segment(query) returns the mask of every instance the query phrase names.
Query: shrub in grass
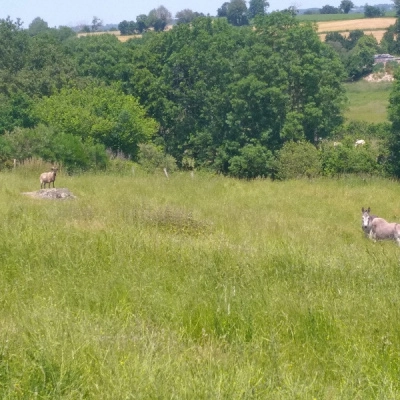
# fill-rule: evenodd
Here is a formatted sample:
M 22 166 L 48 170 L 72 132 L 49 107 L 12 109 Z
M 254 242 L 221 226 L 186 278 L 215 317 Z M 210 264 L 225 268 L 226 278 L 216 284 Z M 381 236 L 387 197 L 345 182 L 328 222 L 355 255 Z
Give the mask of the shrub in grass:
M 276 165 L 276 172 L 275 177 L 278 179 L 293 179 L 303 177 L 317 177 L 322 171 L 322 167 L 319 152 L 310 142 L 295 142 L 291 141 L 286 143 L 278 153 Z
M 175 158 L 170 155 L 164 153 L 163 149 L 159 146 L 149 143 L 145 144 L 139 144 L 139 164 L 148 172 L 154 172 L 158 169 L 166 168 L 168 172 L 174 172 L 177 168 L 176 162 Z
M 230 161 L 229 171 L 232 176 L 249 179 L 259 177 L 265 177 L 271 174 L 273 156 L 271 152 L 261 145 L 248 144 L 239 150 L 239 155 L 232 157 Z
M 342 174 L 360 174 L 381 175 L 383 172 L 383 165 L 379 164 L 380 156 L 379 148 L 371 146 L 368 142 L 362 146 L 354 147 L 354 138 L 349 136 L 342 140 L 341 145 L 336 147 L 332 145 L 327 145 L 322 148 L 321 157 L 323 173 L 324 175 L 331 176 Z
M 397 61 L 388 61 L 385 65 L 385 72 L 389 74 L 394 75 L 397 70 L 398 70 L 399 66 Z
M 69 173 L 73 172 L 92 169 L 104 169 L 107 162 L 107 155 L 103 145 L 94 143 L 90 140 L 84 142 L 80 137 L 69 134 L 55 132 L 54 128 L 43 125 L 38 125 L 37 127 L 24 129 L 18 128 L 11 132 L 4 135 L 4 144 L 8 146 L 10 150 L 10 155 L 22 162 L 27 159 L 38 158 L 48 162 L 61 164 Z
M 382 63 L 378 63 L 373 66 L 373 73 L 380 73 L 384 72 L 385 68 L 385 67 L 384 63 L 380 62 Z

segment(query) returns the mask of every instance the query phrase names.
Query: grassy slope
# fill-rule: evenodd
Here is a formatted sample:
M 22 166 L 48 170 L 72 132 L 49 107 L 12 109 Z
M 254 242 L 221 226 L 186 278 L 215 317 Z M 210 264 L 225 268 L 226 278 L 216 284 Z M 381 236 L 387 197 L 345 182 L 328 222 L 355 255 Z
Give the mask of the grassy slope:
M 164 177 L 87 175 L 78 177 L 58 176 L 58 184 L 71 190 L 79 199 L 65 202 L 40 201 L 22 196 L 20 192 L 37 189 L 37 175 L 0 173 L 0 212 L 2 223 L 0 234 L 0 344 L 0 397 L 55 399 L 189 398 L 204 399 L 216 398 L 303 399 L 398 398 L 400 394 L 399 372 L 400 330 L 399 308 L 400 296 L 399 249 L 392 243 L 373 243 L 363 237 L 360 227 L 360 207 L 367 206 L 388 219 L 400 219 L 399 186 L 390 181 L 353 179 L 281 182 L 258 181 L 248 182 L 212 176 L 176 174 L 168 182 Z
M 349 107 L 345 114 L 347 119 L 363 121 L 371 123 L 383 122 L 387 121 L 387 107 L 389 99 L 389 94 L 393 83 L 383 82 L 382 83 L 374 82 L 358 81 L 360 82 L 346 84 L 347 95 L 349 99 Z

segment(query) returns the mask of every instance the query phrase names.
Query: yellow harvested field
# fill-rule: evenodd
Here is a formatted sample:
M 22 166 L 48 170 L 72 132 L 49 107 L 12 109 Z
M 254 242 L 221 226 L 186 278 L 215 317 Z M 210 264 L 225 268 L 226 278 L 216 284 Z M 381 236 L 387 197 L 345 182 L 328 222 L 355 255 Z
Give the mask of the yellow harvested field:
M 379 44 L 382 39 L 384 34 L 385 34 L 386 30 L 372 30 L 374 31 L 368 30 L 364 30 L 364 33 L 367 35 L 373 35 Z M 340 34 L 348 38 L 349 32 L 349 31 L 342 32 L 341 30 Z M 324 32 L 323 34 L 319 34 L 321 41 L 324 41 L 326 36 L 326 35 Z
M 336 21 L 326 21 L 318 23 L 318 32 L 322 33 L 323 32 L 339 31 L 341 32 L 355 30 L 359 29 L 365 31 L 369 30 L 382 29 L 386 29 L 392 25 L 396 23 L 396 18 L 365 18 L 363 19 L 348 20 Z
M 119 41 L 124 42 L 128 41 L 130 39 L 136 38 L 140 38 L 143 36 L 138 34 L 139 35 L 132 35 L 118 36 Z

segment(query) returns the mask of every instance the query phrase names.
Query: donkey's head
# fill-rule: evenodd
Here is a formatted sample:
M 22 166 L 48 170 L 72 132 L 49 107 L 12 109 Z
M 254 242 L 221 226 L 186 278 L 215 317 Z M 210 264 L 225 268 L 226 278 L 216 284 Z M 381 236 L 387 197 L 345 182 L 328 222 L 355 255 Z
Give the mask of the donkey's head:
M 367 208 L 369 209 L 364 209 L 364 207 L 362 207 L 362 228 L 364 231 L 368 231 L 370 228 L 371 223 L 373 218 L 371 218 L 370 211 L 370 207 Z

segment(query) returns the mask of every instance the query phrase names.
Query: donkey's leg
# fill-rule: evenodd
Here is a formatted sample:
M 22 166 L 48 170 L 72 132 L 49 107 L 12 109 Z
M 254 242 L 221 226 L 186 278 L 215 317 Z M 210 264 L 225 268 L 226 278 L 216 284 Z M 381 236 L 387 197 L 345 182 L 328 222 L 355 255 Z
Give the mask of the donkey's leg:
M 373 229 L 371 228 L 370 232 L 369 233 L 369 238 L 375 242 L 376 242 L 376 235 Z

